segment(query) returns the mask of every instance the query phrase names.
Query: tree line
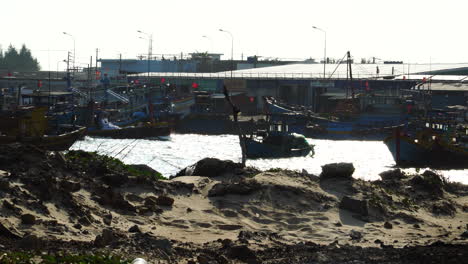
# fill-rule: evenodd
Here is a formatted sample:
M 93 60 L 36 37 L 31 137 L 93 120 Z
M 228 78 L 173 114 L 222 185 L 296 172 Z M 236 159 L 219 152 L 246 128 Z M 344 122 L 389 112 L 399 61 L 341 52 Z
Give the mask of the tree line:
M 25 72 L 30 71 L 40 71 L 40 66 L 36 58 L 33 57 L 30 50 L 23 44 L 19 51 L 14 47 L 10 44 L 7 50 L 4 52 L 0 46 L 0 70 L 12 72 L 13 71 L 21 71 Z

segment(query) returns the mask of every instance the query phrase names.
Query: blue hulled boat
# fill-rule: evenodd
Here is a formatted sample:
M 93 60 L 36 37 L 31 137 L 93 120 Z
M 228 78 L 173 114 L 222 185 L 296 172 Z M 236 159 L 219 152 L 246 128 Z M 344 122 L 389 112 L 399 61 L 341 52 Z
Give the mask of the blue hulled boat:
M 310 153 L 314 154 L 313 146 L 308 143 L 304 136 L 297 134 L 289 133 L 287 125 L 277 124 L 270 124 L 268 130 L 258 130 L 255 134 L 245 138 L 246 152 L 246 156 L 249 158 L 280 158 L 291 157 L 306 156 Z
M 384 141 L 398 166 L 433 167 L 468 168 L 468 142 L 467 138 L 468 132 L 468 128 L 463 126 L 452 126 L 447 123 L 441 123 L 437 122 L 426 122 L 424 126 L 420 125 L 406 131 L 396 129 L 392 135 L 387 137 Z

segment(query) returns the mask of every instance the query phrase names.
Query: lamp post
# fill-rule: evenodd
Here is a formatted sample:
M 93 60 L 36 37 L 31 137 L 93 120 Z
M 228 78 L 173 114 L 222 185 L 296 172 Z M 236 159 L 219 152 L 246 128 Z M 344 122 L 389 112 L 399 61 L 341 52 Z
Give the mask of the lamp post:
M 150 77 L 150 61 L 152 54 L 152 45 L 153 39 L 152 34 L 146 33 L 140 30 L 139 30 L 136 32 L 143 34 L 144 34 L 149 37 L 148 38 L 147 40 L 149 41 L 148 52 L 148 56 L 147 61 L 148 59 L 147 70 L 148 71 L 147 76 L 148 76 L 147 85 L 149 85 Z M 147 38 L 140 37 L 140 38 L 145 39 Z
M 323 77 L 325 80 L 326 74 L 326 47 L 327 43 L 326 38 L 327 40 L 326 35 L 327 35 L 325 30 L 322 29 L 315 26 L 311 26 L 315 29 L 320 31 L 324 33 L 324 68 Z
M 63 32 L 64 35 L 70 36 L 73 40 L 73 68 L 75 71 L 75 62 L 76 58 L 75 41 L 75 37 L 72 35 L 66 32 Z
M 229 34 L 231 38 L 231 80 L 233 76 L 233 38 L 234 40 L 232 33 L 228 31 L 221 29 L 219 29 L 219 31 L 224 32 Z

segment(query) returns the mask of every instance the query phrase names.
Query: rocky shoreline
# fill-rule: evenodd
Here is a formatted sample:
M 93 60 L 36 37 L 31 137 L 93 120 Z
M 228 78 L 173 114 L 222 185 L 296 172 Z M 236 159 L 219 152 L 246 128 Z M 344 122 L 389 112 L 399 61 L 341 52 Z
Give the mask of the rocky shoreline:
M 181 171 L 171 179 L 162 179 L 159 173 L 144 165 L 130 166 L 111 158 L 81 151 L 71 151 L 66 154 L 43 151 L 31 146 L 9 145 L 0 149 L 0 252 L 39 252 L 82 254 L 105 252 L 129 259 L 141 256 L 151 263 L 427 263 L 461 263 L 468 258 L 468 186 L 446 181 L 431 170 L 415 175 L 407 175 L 398 169 L 381 173 L 381 180 L 372 182 L 353 179 L 354 166 L 346 163 L 324 165 L 321 176 L 301 172 L 282 170 L 260 171 L 254 168 L 243 168 L 236 162 L 204 159 Z

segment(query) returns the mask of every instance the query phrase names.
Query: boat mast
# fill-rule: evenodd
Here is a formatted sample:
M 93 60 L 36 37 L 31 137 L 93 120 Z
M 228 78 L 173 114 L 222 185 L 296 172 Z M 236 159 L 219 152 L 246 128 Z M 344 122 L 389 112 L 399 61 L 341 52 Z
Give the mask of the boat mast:
M 355 97 L 355 94 L 353 84 L 352 86 L 353 79 L 352 75 L 351 58 L 350 51 L 348 51 L 347 54 L 347 64 L 349 72 L 349 79 L 350 77 L 349 83 L 349 87 L 350 85 L 352 99 L 356 98 Z

